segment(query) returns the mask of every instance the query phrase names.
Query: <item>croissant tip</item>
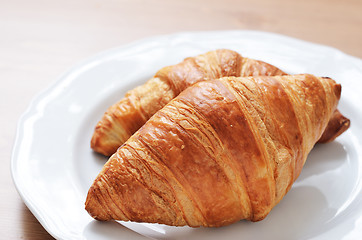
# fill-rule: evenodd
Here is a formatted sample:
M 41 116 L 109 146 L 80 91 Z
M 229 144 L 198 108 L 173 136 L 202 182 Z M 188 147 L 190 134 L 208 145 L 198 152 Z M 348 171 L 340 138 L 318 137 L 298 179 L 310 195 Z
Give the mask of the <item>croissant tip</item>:
M 97 153 L 109 157 L 114 153 L 115 153 L 118 148 L 119 147 L 115 147 L 115 144 L 111 144 L 102 140 L 104 139 L 100 137 L 95 132 L 91 140 L 90 145 L 91 149 Z
M 351 123 L 350 119 L 346 118 L 345 117 L 341 123 L 342 127 L 340 127 L 346 130 L 350 127 Z
M 95 184 L 93 184 L 89 190 L 87 196 L 85 204 L 85 209 L 91 217 L 92 217 L 97 220 L 103 221 L 110 220 L 109 217 L 109 215 L 105 213 L 98 198 L 97 191 L 97 189 L 95 189 Z
M 95 204 L 94 194 L 93 193 L 94 191 L 93 186 L 89 189 L 86 199 L 85 205 L 85 209 L 91 216 L 92 209 Z

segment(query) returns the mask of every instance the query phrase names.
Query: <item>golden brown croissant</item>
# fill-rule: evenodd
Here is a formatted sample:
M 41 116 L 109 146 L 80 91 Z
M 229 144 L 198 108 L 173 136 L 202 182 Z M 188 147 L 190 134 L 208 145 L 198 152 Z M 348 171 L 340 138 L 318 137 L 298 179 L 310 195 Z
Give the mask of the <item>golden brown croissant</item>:
M 227 77 L 216 80 L 200 82 L 188 88 L 159 111 L 116 152 L 105 165 L 89 190 L 86 202 L 86 210 L 97 220 L 117 220 L 156 223 L 178 226 L 188 225 L 194 227 L 201 226 L 214 227 L 226 225 L 242 219 L 254 221 L 262 220 L 289 190 L 300 173 L 308 154 L 321 136 L 337 106 L 342 87 L 329 78 L 318 78 L 311 75 L 290 75 L 273 77 L 251 77 L 243 78 Z
M 119 102 L 110 107 L 96 126 L 91 142 L 91 146 L 93 150 L 107 156 L 111 155 L 135 132 L 154 114 L 185 89 L 195 83 L 204 80 L 216 79 L 221 77 L 232 76 L 238 77 L 243 76 L 264 76 L 285 75 L 283 71 L 271 65 L 264 62 L 242 57 L 241 55 L 234 51 L 224 49 L 209 52 L 195 57 L 191 57 L 176 65 L 163 68 L 151 79 L 147 83 L 128 92 L 124 98 Z M 334 117 L 338 117 L 326 131 L 324 142 L 331 141 L 349 127 L 349 121 L 340 114 Z M 348 122 L 342 126 L 336 125 L 344 120 Z

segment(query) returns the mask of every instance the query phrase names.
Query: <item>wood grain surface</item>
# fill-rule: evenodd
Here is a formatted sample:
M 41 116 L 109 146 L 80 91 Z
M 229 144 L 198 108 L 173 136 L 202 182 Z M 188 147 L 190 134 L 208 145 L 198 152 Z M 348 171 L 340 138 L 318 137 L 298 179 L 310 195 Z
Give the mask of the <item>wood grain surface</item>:
M 64 72 L 77 63 L 101 51 L 147 37 L 184 31 L 219 30 L 258 30 L 278 33 L 317 43 L 331 46 L 351 55 L 362 58 L 362 0 L 307 0 L 301 1 L 279 0 L 270 1 L 266 0 L 246 1 L 224 0 L 220 1 L 206 0 L 186 0 L 182 1 L 170 0 L 68 0 L 59 1 L 51 0 L 16 0 L 10 1 L 0 0 L 0 115 L 0 158 L 1 162 L 0 175 L 0 239 L 52 239 L 24 204 L 17 192 L 11 178 L 10 162 L 18 119 L 25 110 L 34 96 L 51 84 Z

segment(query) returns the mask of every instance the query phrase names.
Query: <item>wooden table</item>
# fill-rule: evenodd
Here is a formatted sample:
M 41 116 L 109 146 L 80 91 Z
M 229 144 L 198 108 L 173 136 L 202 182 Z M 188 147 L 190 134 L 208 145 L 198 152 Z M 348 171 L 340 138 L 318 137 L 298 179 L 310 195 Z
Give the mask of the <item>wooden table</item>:
M 313 42 L 331 46 L 362 59 L 362 0 L 307 0 L 303 1 L 275 0 L 238 1 L 230 0 L 217 1 L 209 0 L 186 0 L 182 1 L 162 0 L 97 0 L 29 1 L 21 0 L 7 1 L 3 0 L 0 4 L 0 114 L 0 157 L 2 166 L 0 170 L 0 239 L 51 239 L 50 235 L 46 232 L 22 201 L 17 192 L 12 181 L 10 171 L 10 158 L 16 130 L 17 121 L 35 95 L 55 81 L 59 75 L 78 62 L 95 54 L 100 51 L 119 46 L 146 37 L 183 31 L 251 29 L 279 33 Z

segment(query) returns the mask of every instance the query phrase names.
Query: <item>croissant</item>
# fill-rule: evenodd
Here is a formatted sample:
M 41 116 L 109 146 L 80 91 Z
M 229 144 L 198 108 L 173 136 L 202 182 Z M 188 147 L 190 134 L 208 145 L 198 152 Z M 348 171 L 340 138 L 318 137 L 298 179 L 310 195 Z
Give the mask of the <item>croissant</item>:
M 267 63 L 243 57 L 235 51 L 223 49 L 209 52 L 195 57 L 187 58 L 182 62 L 176 65 L 163 68 L 155 74 L 156 75 L 143 85 L 129 91 L 123 99 L 109 108 L 95 127 L 95 130 L 91 140 L 91 148 L 95 151 L 107 156 L 111 155 L 135 132 L 154 114 L 185 89 L 195 83 L 204 80 L 216 79 L 222 77 L 233 76 L 237 77 L 244 76 L 255 76 L 264 75 L 268 76 L 279 75 L 286 75 L 283 71 Z M 349 127 L 349 120 L 342 115 L 337 110 L 333 123 L 327 128 L 325 136 L 322 142 L 330 142 Z
M 285 195 L 299 175 L 309 153 L 322 134 L 336 108 L 341 92 L 341 86 L 331 79 L 317 77 L 310 75 L 288 75 L 271 77 L 247 77 L 243 78 L 227 77 L 215 80 L 199 82 L 185 90 L 157 113 L 140 129 L 132 136 L 111 156 L 90 188 L 86 200 L 85 207 L 91 216 L 99 220 L 115 220 L 157 223 L 178 226 L 188 225 L 192 227 L 204 226 L 209 227 L 224 226 L 243 219 L 254 221 L 262 220 Z

